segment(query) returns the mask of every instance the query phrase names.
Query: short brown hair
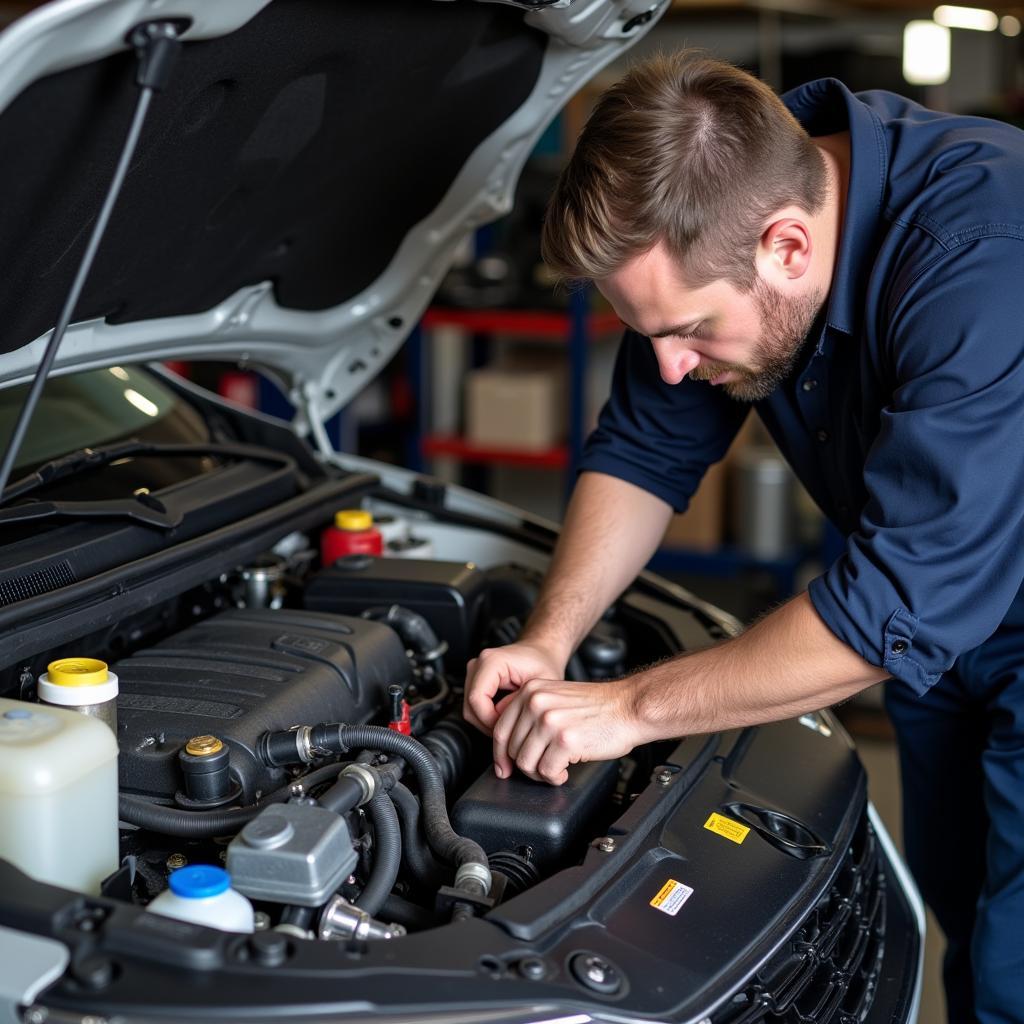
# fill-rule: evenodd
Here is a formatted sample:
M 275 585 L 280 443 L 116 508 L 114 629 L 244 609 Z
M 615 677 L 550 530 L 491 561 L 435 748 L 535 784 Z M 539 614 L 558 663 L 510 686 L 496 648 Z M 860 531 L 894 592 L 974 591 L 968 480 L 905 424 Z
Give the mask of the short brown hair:
M 580 136 L 570 162 L 562 172 L 549 205 L 542 236 L 542 258 L 559 275 L 568 278 L 604 278 L 663 240 L 691 285 L 698 287 L 724 277 L 746 292 L 755 284 L 755 248 L 772 213 L 792 204 L 815 214 L 824 202 L 827 188 L 825 162 L 810 137 L 769 87 L 738 68 L 691 51 L 656 57 L 635 66 L 601 97 Z

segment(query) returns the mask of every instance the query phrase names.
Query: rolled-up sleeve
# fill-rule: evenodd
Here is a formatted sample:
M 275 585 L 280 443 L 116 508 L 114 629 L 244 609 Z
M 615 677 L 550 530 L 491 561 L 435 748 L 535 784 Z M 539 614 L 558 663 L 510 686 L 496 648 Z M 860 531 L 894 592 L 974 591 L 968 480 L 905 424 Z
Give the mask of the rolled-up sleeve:
M 686 379 L 675 385 L 668 385 L 661 379 L 652 346 L 648 338 L 627 331 L 621 342 L 615 366 L 610 395 L 600 415 L 597 427 L 587 440 L 579 471 L 597 471 L 625 480 L 661 498 L 678 512 L 685 511 L 708 466 L 722 458 L 749 411 L 749 406 L 733 401 L 706 383 Z
M 826 625 L 861 656 L 923 694 L 960 655 L 986 640 L 1001 623 L 1024 578 L 1024 239 L 990 236 L 967 242 L 935 259 L 892 305 L 884 353 L 896 385 L 863 469 L 868 500 L 843 555 L 809 587 L 810 598 Z

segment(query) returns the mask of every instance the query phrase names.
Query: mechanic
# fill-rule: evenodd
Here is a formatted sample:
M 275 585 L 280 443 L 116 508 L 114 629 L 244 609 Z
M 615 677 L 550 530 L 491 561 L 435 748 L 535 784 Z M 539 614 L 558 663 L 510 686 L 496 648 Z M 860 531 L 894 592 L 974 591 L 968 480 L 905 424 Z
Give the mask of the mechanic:
M 640 743 L 778 720 L 834 704 L 883 679 L 900 744 L 907 859 L 949 942 L 944 971 L 950 1021 L 1024 1022 L 1024 385 L 1024 132 L 995 121 L 936 113 L 889 92 L 852 93 L 836 80 L 815 81 L 778 98 L 767 86 L 734 67 L 686 52 L 641 63 L 600 99 L 557 186 L 544 228 L 544 259 L 562 276 L 593 281 L 626 325 L 609 399 L 585 451 L 583 466 L 540 599 L 518 643 L 485 651 L 467 668 L 466 716 L 493 737 L 494 770 L 562 784 L 571 763 L 622 756 Z M 800 594 L 736 637 L 605 684 L 566 682 L 563 675 L 570 653 L 655 552 L 673 511 L 683 511 L 707 467 L 722 457 L 752 405 L 820 508 L 847 536 L 843 555 Z

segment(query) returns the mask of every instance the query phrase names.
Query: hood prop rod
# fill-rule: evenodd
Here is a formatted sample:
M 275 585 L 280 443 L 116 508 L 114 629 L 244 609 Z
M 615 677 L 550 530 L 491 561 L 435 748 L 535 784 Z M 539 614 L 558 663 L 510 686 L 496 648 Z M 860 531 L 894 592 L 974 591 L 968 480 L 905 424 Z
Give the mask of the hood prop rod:
M 69 325 L 128 171 L 154 92 L 162 90 L 166 85 L 180 48 L 177 23 L 158 21 L 140 24 L 128 35 L 128 41 L 135 49 L 138 61 L 136 83 L 140 88 L 138 103 L 113 177 L 72 284 L 8 443 L 0 469 L 0 496 L 5 489 L 30 421 L 56 357 L 57 351 Z

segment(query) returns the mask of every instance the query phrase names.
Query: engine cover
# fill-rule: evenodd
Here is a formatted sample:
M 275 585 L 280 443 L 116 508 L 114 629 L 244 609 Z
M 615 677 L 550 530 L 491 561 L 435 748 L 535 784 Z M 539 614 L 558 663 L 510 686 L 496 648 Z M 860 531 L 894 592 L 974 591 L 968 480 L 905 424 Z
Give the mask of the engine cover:
M 184 787 L 177 757 L 179 749 L 194 735 L 215 734 L 231 749 L 231 776 L 241 785 L 245 802 L 286 782 L 285 770 L 265 767 L 255 755 L 256 740 L 263 732 L 322 722 L 365 723 L 387 710 L 386 686 L 410 681 L 410 667 L 397 634 L 388 626 L 355 618 L 307 610 L 229 610 L 191 627 L 112 666 L 119 678 L 118 725 L 120 784 L 124 790 L 167 800 Z

